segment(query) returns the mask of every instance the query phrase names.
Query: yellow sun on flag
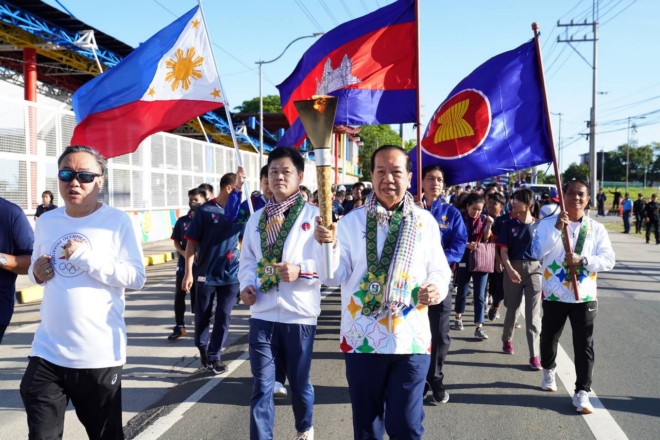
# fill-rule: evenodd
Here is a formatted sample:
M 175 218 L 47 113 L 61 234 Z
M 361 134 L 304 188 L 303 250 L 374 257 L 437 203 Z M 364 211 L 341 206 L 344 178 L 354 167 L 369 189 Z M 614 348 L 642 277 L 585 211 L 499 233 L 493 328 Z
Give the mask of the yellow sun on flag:
M 191 79 L 198 79 L 202 78 L 202 71 L 196 68 L 203 64 L 204 58 L 200 56 L 195 57 L 195 47 L 187 48 L 185 55 L 182 49 L 177 49 L 175 56 L 176 60 L 170 59 L 166 60 L 166 67 L 171 70 L 165 76 L 166 81 L 171 82 L 172 91 L 177 90 L 181 86 L 184 90 L 188 90 L 192 84 Z

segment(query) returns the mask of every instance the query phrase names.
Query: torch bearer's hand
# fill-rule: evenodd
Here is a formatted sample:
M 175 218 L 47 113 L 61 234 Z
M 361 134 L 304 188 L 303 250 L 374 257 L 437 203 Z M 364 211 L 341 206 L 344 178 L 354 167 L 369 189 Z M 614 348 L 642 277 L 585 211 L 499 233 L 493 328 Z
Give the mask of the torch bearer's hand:
M 336 230 L 334 222 L 330 227 L 326 227 L 322 225 L 322 218 L 319 216 L 315 219 L 317 224 L 316 226 L 314 235 L 316 240 L 320 243 L 335 243 L 335 236 Z
M 424 284 L 420 286 L 418 293 L 418 300 L 420 304 L 427 305 L 434 305 L 439 303 L 439 292 L 437 286 L 433 284 Z
M 238 166 L 236 173 L 237 176 L 236 181 L 234 186 L 237 191 L 241 191 L 243 187 L 243 184 L 246 179 L 246 174 L 244 169 L 242 166 Z
M 563 211 L 558 214 L 555 226 L 557 230 L 562 230 L 565 226 L 569 225 L 570 222 L 567 211 Z
M 292 282 L 298 279 L 300 275 L 301 270 L 301 266 L 292 264 L 287 262 L 283 262 L 272 265 L 276 268 L 278 276 L 279 274 L 281 282 Z
M 251 285 L 249 285 L 240 292 L 240 298 L 243 303 L 249 306 L 253 305 L 256 301 L 257 296 L 256 294 L 256 290 L 255 286 Z

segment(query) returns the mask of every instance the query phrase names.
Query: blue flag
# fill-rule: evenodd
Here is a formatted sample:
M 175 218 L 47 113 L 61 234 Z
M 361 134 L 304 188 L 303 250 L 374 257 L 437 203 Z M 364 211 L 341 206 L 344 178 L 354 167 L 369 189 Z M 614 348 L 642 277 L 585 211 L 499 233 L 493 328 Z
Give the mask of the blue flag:
M 443 169 L 446 184 L 450 185 L 480 180 L 552 161 L 552 150 L 546 123 L 547 118 L 540 73 L 537 62 L 535 44 L 533 40 L 515 49 L 498 55 L 485 62 L 459 83 L 435 112 L 428 125 L 422 141 L 422 166 L 438 165 Z M 417 160 L 417 147 L 409 153 L 415 169 Z

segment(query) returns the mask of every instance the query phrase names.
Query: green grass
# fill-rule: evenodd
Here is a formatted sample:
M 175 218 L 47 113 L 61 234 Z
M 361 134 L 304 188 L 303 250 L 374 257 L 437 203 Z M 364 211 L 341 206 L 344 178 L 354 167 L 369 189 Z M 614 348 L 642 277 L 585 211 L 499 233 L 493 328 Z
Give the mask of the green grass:
M 608 231 L 611 232 L 623 233 L 623 221 L 619 216 L 617 221 L 607 222 L 603 222 L 603 224 Z M 634 231 L 635 226 L 634 225 L 634 217 L 631 216 L 631 233 L 628 235 L 637 239 L 644 240 L 645 242 L 645 225 L 643 225 L 641 234 L 635 234 Z
M 639 193 L 643 194 L 644 200 L 649 201 L 652 194 L 660 195 L 660 190 L 656 187 L 645 187 L 639 188 L 629 187 L 628 193 L 629 191 L 630 196 L 633 201 L 637 199 Z M 606 207 L 609 203 L 610 208 L 613 195 L 609 193 L 610 190 L 614 191 L 614 188 L 604 188 L 604 192 L 606 193 L 608 199 L 606 202 Z M 623 195 L 625 192 L 625 185 L 621 185 L 623 186 L 619 186 L 619 190 Z

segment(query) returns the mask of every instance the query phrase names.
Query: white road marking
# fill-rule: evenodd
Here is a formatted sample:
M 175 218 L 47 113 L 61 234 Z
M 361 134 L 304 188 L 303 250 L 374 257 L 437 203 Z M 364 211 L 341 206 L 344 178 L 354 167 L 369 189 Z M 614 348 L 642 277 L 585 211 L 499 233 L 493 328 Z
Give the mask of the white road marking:
M 593 389 L 589 394 L 590 401 L 594 409 L 593 414 L 583 414 L 582 416 L 590 429 L 596 440 L 628 440 L 627 436 L 616 422 L 612 416 L 602 403 Z M 556 373 L 559 377 L 568 395 L 572 398 L 574 391 L 574 386 L 576 379 L 575 366 L 564 349 L 558 344 L 556 363 Z
M 135 437 L 135 440 L 155 440 L 164 434 L 175 424 L 182 419 L 185 413 L 215 387 L 228 377 L 244 362 L 248 359 L 249 353 L 245 352 L 238 358 L 227 363 L 228 371 L 221 376 L 214 376 L 209 379 L 207 383 L 192 394 L 185 400 L 174 408 L 171 412 L 164 416 L 159 418 L 145 430 Z

